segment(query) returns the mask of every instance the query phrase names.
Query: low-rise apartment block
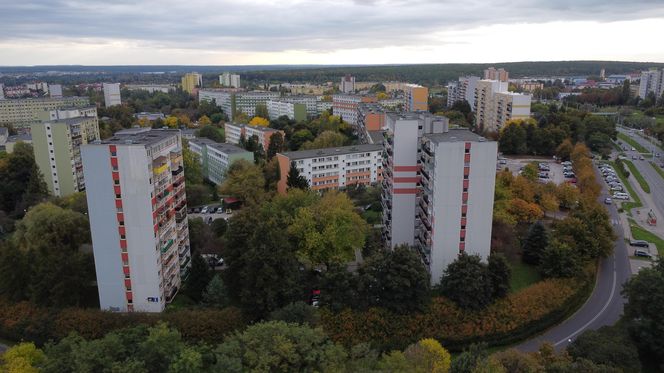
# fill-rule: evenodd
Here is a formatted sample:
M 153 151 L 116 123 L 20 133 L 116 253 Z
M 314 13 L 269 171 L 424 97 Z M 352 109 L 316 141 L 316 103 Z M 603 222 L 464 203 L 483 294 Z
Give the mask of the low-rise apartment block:
M 101 309 L 118 312 L 161 312 L 176 294 L 190 267 L 190 257 L 182 148 L 179 130 L 151 130 L 144 127 L 117 132 L 112 138 L 83 146 L 82 154 L 96 273 Z
M 333 114 L 341 117 L 343 121 L 353 125 L 357 125 L 358 111 L 358 104 L 363 103 L 376 102 L 376 98 L 371 96 L 347 95 L 332 95 L 333 102 L 332 104 Z
M 268 101 L 277 99 L 281 96 L 279 92 L 261 91 L 254 91 L 246 92 L 239 89 L 205 89 L 199 91 L 199 102 L 205 101 L 210 102 L 214 101 L 218 107 L 220 107 L 231 121 L 235 118 L 240 111 L 250 117 L 255 116 L 255 112 L 256 106 L 260 104 L 267 105 Z
M 73 115 L 74 109 L 63 111 L 58 117 L 58 111 L 53 112 L 54 119 L 31 125 L 31 134 L 36 163 L 51 194 L 60 197 L 69 195 L 73 193 L 85 190 L 85 185 L 80 146 L 99 140 L 100 136 L 96 108 L 92 108 L 95 115 L 85 116 L 78 111 L 78 115 Z
M 129 84 L 124 87 L 131 91 L 146 91 L 150 93 L 158 92 L 167 93 L 171 91 L 174 91 L 176 87 L 174 85 L 166 84 Z
M 31 124 L 40 122 L 43 117 L 45 112 L 70 107 L 87 107 L 91 104 L 88 97 L 64 97 L 62 98 L 40 98 L 18 99 L 10 99 L 0 100 L 0 125 L 5 124 L 10 124 L 17 128 L 29 128 Z
M 353 185 L 369 185 L 382 181 L 382 145 L 360 145 L 279 153 L 277 155 L 280 168 L 280 180 L 278 184 L 278 192 L 284 195 L 287 191 L 287 179 L 292 162 L 294 163 L 300 174 L 306 178 L 312 190 L 326 190 L 342 188 Z
M 297 122 L 301 122 L 306 120 L 308 116 L 306 103 L 299 103 L 290 101 L 286 99 L 281 99 L 277 100 L 273 100 L 267 101 L 267 108 L 270 120 L 275 120 L 282 116 L 286 116 L 290 119 L 294 120 Z M 315 101 L 314 103 L 314 109 L 315 107 Z
M 283 136 L 285 135 L 283 131 L 270 128 L 245 124 L 225 123 L 225 130 L 226 142 L 233 144 L 239 144 L 242 137 L 246 140 L 253 136 L 258 137 L 258 143 L 262 145 L 265 152 L 268 149 L 271 139 L 274 134 L 279 133 Z
M 189 148 L 193 153 L 198 154 L 203 176 L 213 183 L 218 185 L 223 183 L 228 168 L 234 161 L 242 159 L 251 163 L 255 162 L 253 153 L 234 145 L 226 143 L 220 143 L 204 138 L 191 139 L 188 143 Z

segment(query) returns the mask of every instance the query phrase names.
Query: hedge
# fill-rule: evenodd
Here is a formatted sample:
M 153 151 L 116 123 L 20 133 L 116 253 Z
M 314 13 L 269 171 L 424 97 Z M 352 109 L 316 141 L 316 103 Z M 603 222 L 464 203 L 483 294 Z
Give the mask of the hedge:
M 349 347 L 360 343 L 370 343 L 376 348 L 383 350 L 400 349 L 423 338 L 437 338 L 448 350 L 459 351 L 470 344 L 481 341 L 493 346 L 510 344 L 534 335 L 560 322 L 581 306 L 593 289 L 594 281 L 594 271 L 589 271 L 578 278 L 572 279 L 550 279 L 542 281 L 518 292 L 511 294 L 480 311 L 474 312 L 462 310 L 449 300 L 440 297 L 434 298 L 426 311 L 422 313 L 400 315 L 381 309 L 373 308 L 366 311 L 345 310 L 338 313 L 322 310 L 321 324 L 326 333 L 335 341 Z
M 181 310 L 159 314 L 135 313 L 124 314 L 107 312 L 94 309 L 66 308 L 62 310 L 37 307 L 28 302 L 12 303 L 0 298 L 0 337 L 10 340 L 19 341 L 33 341 L 40 346 L 50 340 L 58 341 L 66 336 L 71 332 L 75 332 L 87 339 L 96 339 L 102 337 L 111 331 L 143 324 L 152 325 L 160 321 L 164 321 L 178 330 L 186 341 L 195 343 L 200 342 L 218 343 L 222 341 L 224 336 L 238 329 L 244 328 L 246 324 L 239 309 L 230 307 L 223 309 L 195 309 Z

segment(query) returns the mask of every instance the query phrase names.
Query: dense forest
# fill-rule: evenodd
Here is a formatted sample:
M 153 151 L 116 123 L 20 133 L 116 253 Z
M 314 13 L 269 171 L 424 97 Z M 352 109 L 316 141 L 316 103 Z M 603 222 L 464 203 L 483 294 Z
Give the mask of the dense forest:
M 429 86 L 445 85 L 448 81 L 455 80 L 462 75 L 471 74 L 480 75 L 484 69 L 491 66 L 502 67 L 509 71 L 512 78 L 532 76 L 597 76 L 603 67 L 608 75 L 639 71 L 653 67 L 664 68 L 663 63 L 603 61 L 550 61 L 548 62 L 526 62 L 471 64 L 378 65 L 368 66 L 348 65 L 344 66 L 296 65 L 232 66 L 61 66 L 0 67 L 0 82 L 10 85 L 23 83 L 37 79 L 55 83 L 72 84 L 105 80 L 126 83 L 151 82 L 168 83 L 179 83 L 182 74 L 191 71 L 198 71 L 204 75 L 204 86 L 217 79 L 217 75 L 224 71 L 232 71 L 241 73 L 243 82 L 258 84 L 269 82 L 314 82 L 321 83 L 331 81 L 336 82 L 343 74 L 353 74 L 357 81 L 406 81 Z M 53 76 L 43 74 L 48 71 L 58 71 L 82 74 Z M 15 76 L 1 76 L 8 73 Z M 18 78 L 16 74 L 25 74 Z

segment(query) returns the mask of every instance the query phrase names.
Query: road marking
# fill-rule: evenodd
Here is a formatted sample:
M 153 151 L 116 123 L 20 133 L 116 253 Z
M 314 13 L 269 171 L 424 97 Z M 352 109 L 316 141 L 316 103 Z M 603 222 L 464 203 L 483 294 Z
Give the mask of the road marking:
M 578 334 L 582 332 L 600 316 L 601 316 L 608 307 L 614 297 L 617 279 L 617 273 L 615 269 L 616 267 L 616 259 L 615 254 L 613 258 L 614 260 L 614 266 L 612 287 L 609 299 L 600 311 L 588 322 L 576 331 L 573 333 L 554 344 L 555 347 L 570 340 Z

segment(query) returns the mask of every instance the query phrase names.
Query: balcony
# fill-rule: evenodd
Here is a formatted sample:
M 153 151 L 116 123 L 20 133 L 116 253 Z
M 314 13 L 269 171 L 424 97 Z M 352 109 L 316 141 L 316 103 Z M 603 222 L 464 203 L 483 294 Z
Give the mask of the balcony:
M 167 252 L 171 247 L 173 245 L 174 241 L 173 239 L 169 239 L 165 245 L 161 248 L 161 253 L 163 254 Z
M 175 170 L 174 170 L 171 172 L 173 176 L 176 176 L 182 173 L 184 169 L 182 166 L 180 166 Z
M 186 256 L 184 260 L 180 260 L 180 268 L 183 269 L 189 264 L 191 256 Z

